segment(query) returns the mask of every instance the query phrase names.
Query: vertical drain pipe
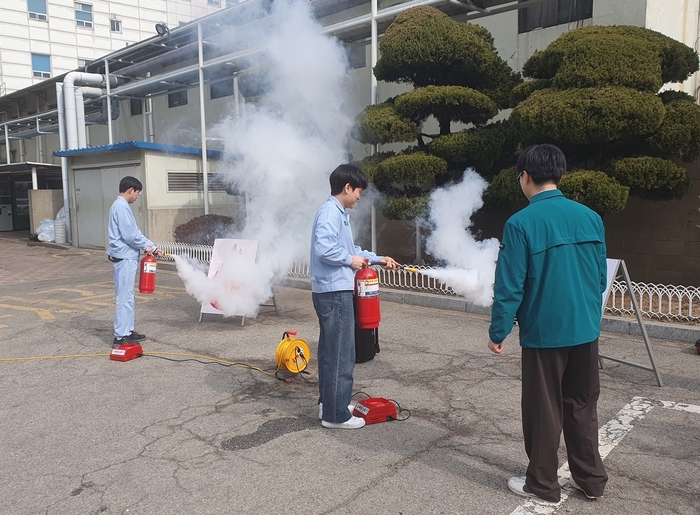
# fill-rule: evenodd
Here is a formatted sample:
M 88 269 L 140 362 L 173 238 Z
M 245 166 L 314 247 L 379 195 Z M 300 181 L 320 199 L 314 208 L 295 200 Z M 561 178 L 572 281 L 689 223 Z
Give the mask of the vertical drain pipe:
M 113 144 L 112 112 L 110 85 L 110 79 L 109 64 L 107 59 L 104 60 L 105 66 L 105 78 L 107 99 L 108 127 L 108 140 L 109 146 Z
M 66 224 L 66 234 L 67 242 L 72 244 L 72 225 L 71 220 L 68 177 L 68 161 L 66 157 L 60 157 L 61 167 L 64 209 Z M 56 93 L 58 114 L 59 132 L 59 146 L 60 150 L 66 150 L 66 138 L 65 113 L 64 106 L 64 83 L 56 83 Z
M 203 57 L 203 44 L 202 25 L 201 22 L 197 24 L 198 30 L 198 48 L 199 70 L 199 91 L 200 113 L 202 157 L 203 190 L 204 194 L 204 214 L 209 215 L 209 200 L 208 177 L 207 143 L 206 130 L 206 121 L 204 101 L 204 80 Z
M 79 87 L 75 89 L 76 116 L 77 124 L 77 130 L 78 148 L 87 148 L 86 125 L 85 114 L 84 97 L 89 97 L 96 98 L 102 96 L 103 93 L 101 88 L 89 87 Z

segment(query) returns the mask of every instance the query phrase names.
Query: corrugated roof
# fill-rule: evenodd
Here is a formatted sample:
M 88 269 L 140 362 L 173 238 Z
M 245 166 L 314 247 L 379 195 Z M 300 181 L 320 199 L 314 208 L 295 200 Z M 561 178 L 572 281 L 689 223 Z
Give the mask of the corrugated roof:
M 52 154 L 57 157 L 67 157 L 90 154 L 95 154 L 115 152 L 123 152 L 136 149 L 143 149 L 166 153 L 183 154 L 201 156 L 201 148 L 188 147 L 175 145 L 170 145 L 146 142 L 142 141 L 126 141 L 114 144 L 59 151 L 56 151 Z M 209 158 L 222 159 L 224 154 L 220 151 L 214 150 L 207 150 L 207 155 Z

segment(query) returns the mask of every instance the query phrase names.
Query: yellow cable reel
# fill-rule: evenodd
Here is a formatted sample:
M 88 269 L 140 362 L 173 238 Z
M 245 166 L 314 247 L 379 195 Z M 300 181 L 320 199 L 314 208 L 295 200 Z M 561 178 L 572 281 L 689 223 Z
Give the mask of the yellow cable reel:
M 307 366 L 311 358 L 310 348 L 304 340 L 296 338 L 297 332 L 293 331 L 287 331 L 283 333 L 283 338 L 276 350 L 276 362 L 278 369 L 282 369 L 287 370 L 292 373 L 301 373 Z

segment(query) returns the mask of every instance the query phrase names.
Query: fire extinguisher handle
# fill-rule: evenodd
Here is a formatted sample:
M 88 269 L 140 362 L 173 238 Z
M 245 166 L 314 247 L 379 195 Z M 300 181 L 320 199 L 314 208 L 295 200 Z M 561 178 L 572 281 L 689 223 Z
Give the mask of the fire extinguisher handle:
M 284 333 L 291 336 L 296 336 L 298 332 L 289 330 Z

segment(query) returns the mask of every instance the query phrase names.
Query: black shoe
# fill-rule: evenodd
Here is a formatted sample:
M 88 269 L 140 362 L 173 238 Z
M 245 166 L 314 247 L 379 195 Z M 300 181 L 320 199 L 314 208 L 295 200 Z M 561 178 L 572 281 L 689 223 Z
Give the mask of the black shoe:
M 146 336 L 135 331 L 132 331 L 129 336 L 132 340 L 136 341 L 140 341 L 146 339 Z
M 112 344 L 112 348 L 116 348 L 122 345 L 127 344 L 131 344 L 136 343 L 136 340 L 132 339 L 130 336 L 126 336 L 121 338 L 117 338 L 115 337 Z

